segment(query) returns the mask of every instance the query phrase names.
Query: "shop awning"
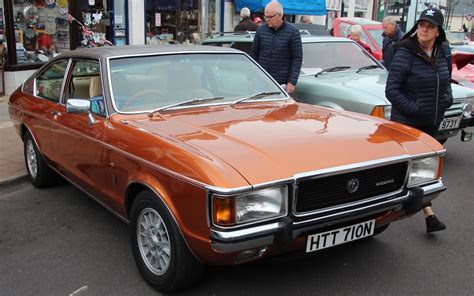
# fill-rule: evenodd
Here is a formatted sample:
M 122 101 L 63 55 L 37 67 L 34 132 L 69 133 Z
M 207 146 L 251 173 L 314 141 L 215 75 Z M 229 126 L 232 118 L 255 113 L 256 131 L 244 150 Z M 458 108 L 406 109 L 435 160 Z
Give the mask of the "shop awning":
M 280 0 L 279 2 L 281 3 L 284 9 L 284 14 L 307 15 L 326 15 L 326 0 Z M 244 7 L 248 7 L 252 12 L 254 11 L 263 12 L 264 8 L 271 0 L 235 0 L 236 6 L 236 11 L 239 12 Z

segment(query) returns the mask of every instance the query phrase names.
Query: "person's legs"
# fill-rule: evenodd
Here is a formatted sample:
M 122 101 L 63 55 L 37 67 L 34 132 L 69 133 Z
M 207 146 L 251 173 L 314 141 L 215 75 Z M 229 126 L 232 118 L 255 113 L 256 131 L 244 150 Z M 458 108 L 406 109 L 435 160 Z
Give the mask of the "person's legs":
M 426 229 L 427 233 L 429 233 L 439 231 L 446 229 L 446 225 L 435 216 L 433 211 L 431 205 L 430 205 L 423 208 L 424 215 L 426 224 Z

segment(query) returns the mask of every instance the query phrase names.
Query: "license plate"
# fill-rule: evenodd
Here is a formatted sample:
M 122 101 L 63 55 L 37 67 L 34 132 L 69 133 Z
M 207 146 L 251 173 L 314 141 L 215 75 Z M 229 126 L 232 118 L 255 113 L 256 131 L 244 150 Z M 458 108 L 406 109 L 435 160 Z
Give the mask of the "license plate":
M 306 252 L 311 252 L 331 247 L 353 241 L 366 237 L 373 235 L 375 228 L 375 220 L 372 220 L 364 222 L 329 231 L 308 236 L 307 241 Z
M 459 117 L 457 118 L 445 118 L 441 123 L 439 127 L 439 129 L 440 131 L 445 130 L 454 129 L 459 127 L 460 126 L 461 118 Z

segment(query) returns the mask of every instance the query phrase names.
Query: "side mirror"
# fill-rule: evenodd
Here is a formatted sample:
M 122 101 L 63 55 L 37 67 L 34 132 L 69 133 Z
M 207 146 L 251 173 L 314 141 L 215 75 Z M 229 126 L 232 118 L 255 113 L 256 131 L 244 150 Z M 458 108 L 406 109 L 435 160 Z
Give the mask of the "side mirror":
M 66 110 L 68 113 L 75 114 L 87 114 L 88 116 L 88 121 L 89 125 L 93 125 L 95 123 L 95 119 L 92 113 L 90 112 L 91 104 L 89 100 L 77 99 L 68 99 L 67 102 L 66 106 Z
M 68 113 L 77 114 L 86 114 L 90 111 L 90 107 L 91 105 L 89 100 L 77 99 L 68 99 L 67 102 L 66 106 L 66 110 Z

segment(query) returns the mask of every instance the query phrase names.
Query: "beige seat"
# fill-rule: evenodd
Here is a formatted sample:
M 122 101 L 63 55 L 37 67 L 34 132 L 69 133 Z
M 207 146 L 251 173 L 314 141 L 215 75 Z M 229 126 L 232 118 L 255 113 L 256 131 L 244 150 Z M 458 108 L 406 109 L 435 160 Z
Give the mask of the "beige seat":
M 181 63 L 170 69 L 170 74 L 168 82 L 168 93 L 170 97 L 179 100 L 184 100 L 196 98 L 207 98 L 213 96 L 210 92 L 203 88 L 200 73 L 194 72 L 191 65 L 185 63 Z
M 93 76 L 95 77 L 91 77 L 90 81 L 89 90 L 89 97 L 92 98 L 98 96 L 102 96 L 102 88 L 100 76 Z

